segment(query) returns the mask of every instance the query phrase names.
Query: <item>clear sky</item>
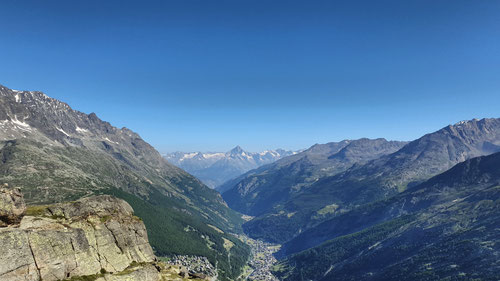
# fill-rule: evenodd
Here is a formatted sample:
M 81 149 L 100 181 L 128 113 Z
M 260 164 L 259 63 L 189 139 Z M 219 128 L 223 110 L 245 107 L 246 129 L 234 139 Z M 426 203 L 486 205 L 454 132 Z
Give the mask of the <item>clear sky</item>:
M 289 149 L 305 148 L 317 143 L 364 137 L 410 140 L 460 120 L 487 117 L 500 117 L 500 1 L 425 0 L 365 1 L 264 0 L 92 1 L 21 1 L 6 0 L 0 2 L 0 84 L 16 89 L 39 90 L 68 103 L 74 108 L 87 113 L 94 112 L 101 118 L 119 127 L 125 126 L 135 131 L 162 152 L 179 150 L 225 151 L 238 144 L 250 151 L 281 147 Z

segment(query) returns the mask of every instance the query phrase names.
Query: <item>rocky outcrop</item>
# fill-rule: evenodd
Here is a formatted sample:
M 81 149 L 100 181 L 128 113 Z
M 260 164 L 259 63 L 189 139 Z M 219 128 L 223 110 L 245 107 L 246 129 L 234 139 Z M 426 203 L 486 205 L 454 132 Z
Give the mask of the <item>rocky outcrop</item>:
M 129 204 L 122 200 L 106 195 L 86 198 L 73 202 L 54 205 L 29 207 L 24 217 L 18 225 L 10 225 L 0 228 L 0 246 L 2 250 L 0 257 L 0 280 L 7 281 L 52 281 L 69 279 L 80 276 L 95 277 L 91 280 L 111 281 L 130 280 L 144 281 L 174 280 L 181 277 L 174 270 L 158 263 L 148 240 L 146 229 L 142 221 L 133 215 L 133 210 Z
M 24 215 L 25 210 L 26 206 L 24 202 L 23 196 L 19 189 L 9 189 L 7 184 L 4 184 L 0 189 L 0 227 L 9 225 L 10 224 L 15 224 L 19 223 Z

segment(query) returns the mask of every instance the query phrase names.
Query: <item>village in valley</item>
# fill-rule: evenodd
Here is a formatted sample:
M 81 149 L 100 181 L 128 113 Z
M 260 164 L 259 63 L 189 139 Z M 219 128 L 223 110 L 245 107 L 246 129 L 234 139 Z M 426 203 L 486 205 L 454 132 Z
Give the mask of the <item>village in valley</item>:
M 238 280 L 268 281 L 279 281 L 271 272 L 271 268 L 278 260 L 272 255 L 279 250 L 281 246 L 278 244 L 274 244 L 252 239 L 244 235 L 238 235 L 237 237 L 251 247 L 251 256 L 248 264 L 243 273 Z

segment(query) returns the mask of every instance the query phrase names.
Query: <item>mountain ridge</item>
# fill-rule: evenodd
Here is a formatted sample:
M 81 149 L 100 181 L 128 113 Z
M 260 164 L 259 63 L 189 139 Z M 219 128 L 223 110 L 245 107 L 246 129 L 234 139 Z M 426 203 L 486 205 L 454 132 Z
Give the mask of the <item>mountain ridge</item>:
M 169 162 L 183 169 L 197 177 L 208 186 L 220 191 L 218 187 L 227 181 L 240 175 L 248 171 L 273 162 L 284 157 L 295 154 L 297 152 L 280 149 L 251 153 L 243 150 L 239 145 L 226 152 L 176 152 L 163 154 L 163 157 Z
M 315 144 L 308 149 L 295 155 L 283 158 L 272 164 L 256 170 L 251 171 L 225 185 L 233 185 L 222 195 L 232 208 L 246 214 L 255 215 L 268 209 L 260 202 L 264 193 L 268 194 L 271 204 L 276 204 L 283 201 L 288 196 L 292 196 L 307 189 L 320 179 L 330 175 L 335 175 L 346 170 L 356 163 L 362 163 L 385 154 L 395 151 L 407 142 L 389 141 L 382 138 L 376 139 L 363 138 L 358 140 L 346 140 L 324 144 Z M 278 193 L 281 197 L 273 199 Z M 255 200 L 255 206 L 250 205 Z
M 283 243 L 325 219 L 345 212 L 360 205 L 390 197 L 433 176 L 450 168 L 455 164 L 470 158 L 490 154 L 500 148 L 500 119 L 491 118 L 471 120 L 447 126 L 435 132 L 427 134 L 418 139 L 408 143 L 397 151 L 360 164 L 355 164 L 341 173 L 320 178 L 302 192 L 295 195 L 283 203 L 267 208 L 267 212 L 258 216 L 244 225 L 244 229 L 251 237 L 266 239 L 270 241 Z M 231 207 L 231 200 L 226 193 L 222 195 Z M 273 233 L 280 233 L 274 237 Z

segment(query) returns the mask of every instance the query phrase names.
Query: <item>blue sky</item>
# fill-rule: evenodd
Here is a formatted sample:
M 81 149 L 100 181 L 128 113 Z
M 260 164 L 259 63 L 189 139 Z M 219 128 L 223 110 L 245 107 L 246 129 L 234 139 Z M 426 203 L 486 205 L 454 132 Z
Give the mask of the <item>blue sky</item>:
M 94 112 L 101 118 L 119 127 L 125 126 L 135 131 L 162 152 L 179 150 L 225 151 L 238 144 L 250 151 L 281 147 L 291 149 L 305 148 L 317 143 L 364 137 L 410 140 L 460 120 L 487 117 L 500 117 L 500 1 L 411 1 L 289 1 L 255 0 L 208 1 L 204 0 L 152 1 L 7 1 L 0 2 L 0 84 L 16 89 L 40 90 L 86 113 Z

